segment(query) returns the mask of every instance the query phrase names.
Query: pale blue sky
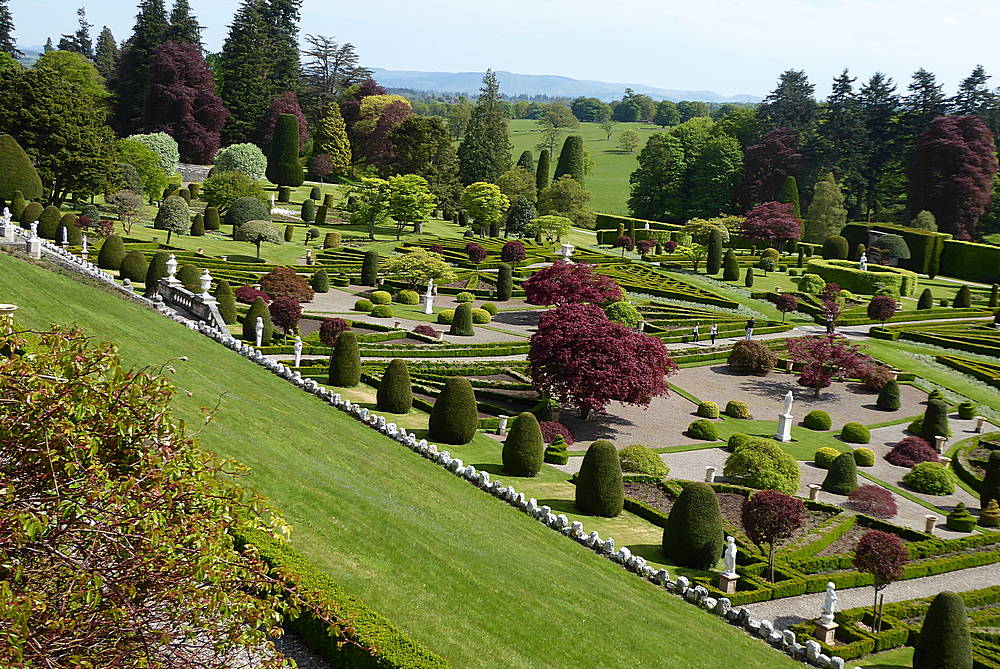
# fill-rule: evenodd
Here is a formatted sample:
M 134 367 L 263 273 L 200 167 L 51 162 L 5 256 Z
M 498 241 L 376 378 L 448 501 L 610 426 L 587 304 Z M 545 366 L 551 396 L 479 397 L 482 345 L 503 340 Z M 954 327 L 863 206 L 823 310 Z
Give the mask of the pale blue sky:
M 668 88 L 763 95 L 772 88 L 778 72 L 788 68 L 805 69 L 822 96 L 829 90 L 829 80 L 845 66 L 864 79 L 877 69 L 889 73 L 904 88 L 912 71 L 921 66 L 936 73 L 949 91 L 979 62 L 995 77 L 990 83 L 1000 87 L 1000 54 L 994 44 L 1000 29 L 1000 3 L 974 0 L 947 2 L 920 0 L 628 0 L 616 2 L 589 0 L 507 0 L 501 3 L 478 0 L 379 0 L 340 2 L 329 0 L 304 0 L 302 32 L 331 35 L 356 44 L 364 64 L 392 69 L 459 71 L 481 71 L 488 67 L 528 74 L 557 74 L 582 79 L 639 83 Z M 35 45 L 75 29 L 75 9 L 84 3 L 95 34 L 106 24 L 120 41 L 130 33 L 136 6 L 134 0 L 10 0 L 20 45 Z M 206 46 L 213 51 L 220 47 L 238 0 L 190 0 L 203 26 Z

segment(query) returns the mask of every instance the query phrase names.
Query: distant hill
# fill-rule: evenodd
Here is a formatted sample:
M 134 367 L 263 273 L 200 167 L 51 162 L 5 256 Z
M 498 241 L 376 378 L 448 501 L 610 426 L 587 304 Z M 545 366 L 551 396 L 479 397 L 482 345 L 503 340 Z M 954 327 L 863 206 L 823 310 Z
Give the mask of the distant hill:
M 594 97 L 607 101 L 621 98 L 626 88 L 631 88 L 637 93 L 645 94 L 657 100 L 749 103 L 759 102 L 762 98 L 752 95 L 725 96 L 711 91 L 690 91 L 659 88 L 640 84 L 613 83 L 588 80 L 581 80 L 555 75 L 530 75 L 496 71 L 502 93 L 507 96 L 530 96 L 543 95 L 553 97 Z M 476 94 L 481 87 L 483 72 L 430 72 L 387 70 L 380 68 L 371 68 L 377 81 L 386 88 L 408 89 L 430 92 Z

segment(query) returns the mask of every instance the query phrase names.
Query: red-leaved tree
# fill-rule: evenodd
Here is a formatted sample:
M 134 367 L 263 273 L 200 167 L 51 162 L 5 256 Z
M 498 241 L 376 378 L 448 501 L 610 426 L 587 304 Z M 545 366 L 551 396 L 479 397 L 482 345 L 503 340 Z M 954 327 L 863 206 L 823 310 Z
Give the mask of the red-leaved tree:
M 484 247 L 474 242 L 468 242 L 465 247 L 465 251 L 470 260 L 471 261 L 478 264 L 487 258 L 487 252 Z
M 617 238 L 614 244 L 615 247 L 622 249 L 622 255 L 623 257 L 626 250 L 631 251 L 634 247 L 634 243 L 631 237 L 626 235 L 622 235 Z
M 501 260 L 504 262 L 515 264 L 526 259 L 526 250 L 522 242 L 514 240 L 506 242 L 501 250 Z
M 787 340 L 786 347 L 792 359 L 802 367 L 802 372 L 796 383 L 805 387 L 813 388 L 818 398 L 821 389 L 830 386 L 833 378 L 849 376 L 871 363 L 870 358 L 861 353 L 857 347 L 851 344 L 841 335 L 832 334 Z
M 537 305 L 562 305 L 580 303 L 602 304 L 621 300 L 623 293 L 619 285 L 611 278 L 594 272 L 594 267 L 589 265 L 558 262 L 535 273 L 522 283 L 527 303 Z
M 848 506 L 859 512 L 883 519 L 887 519 L 896 515 L 898 511 L 896 503 L 891 492 L 880 486 L 871 484 L 866 484 L 856 488 L 848 494 Z
M 283 114 L 291 114 L 297 118 L 299 129 L 299 152 L 303 151 L 308 137 L 308 127 L 307 122 L 298 102 L 297 96 L 293 92 L 287 91 L 274 98 L 261 122 L 258 133 L 258 142 L 266 152 L 272 141 L 274 129 L 279 116 Z
M 259 297 L 263 299 L 266 305 L 272 302 L 272 297 L 265 292 L 247 285 L 237 288 L 234 292 L 235 299 L 240 302 L 246 304 L 251 304 Z
M 791 313 L 796 311 L 798 307 L 798 301 L 796 296 L 791 293 L 781 293 L 776 296 L 775 303 L 777 309 L 782 313 L 784 323 L 786 314 Z
M 339 318 L 329 318 L 322 321 L 319 332 L 319 337 L 322 344 L 331 347 L 335 345 L 337 339 L 341 333 L 350 329 L 350 325 L 346 320 Z
M 592 304 L 566 304 L 541 315 L 537 332 L 531 337 L 528 358 L 533 384 L 537 391 L 558 401 L 564 406 L 578 408 L 584 419 L 593 411 L 602 412 L 612 400 L 646 407 L 654 397 L 668 395 L 666 377 L 676 371 L 677 367 L 670 357 L 662 341 L 648 335 L 637 333 L 609 320 L 602 309 Z
M 893 297 L 884 295 L 877 295 L 872 298 L 867 307 L 867 314 L 870 319 L 880 321 L 882 325 L 894 315 L 897 309 L 897 305 L 896 301 Z
M 321 153 L 313 157 L 313 158 L 310 162 L 310 170 L 319 177 L 322 184 L 327 176 L 333 172 L 334 166 L 332 161 L 329 155 L 325 153 Z
M 168 41 L 157 48 L 150 69 L 143 113 L 143 125 L 147 132 L 165 132 L 177 141 L 181 160 L 189 163 L 210 164 L 219 147 L 221 131 L 229 115 L 221 99 L 216 93 L 215 82 L 205 63 L 201 50 L 197 45 Z
M 902 575 L 903 570 L 909 559 L 909 554 L 903 541 L 899 536 L 878 530 L 872 530 L 863 535 L 855 549 L 854 566 L 859 572 L 871 574 L 874 578 L 875 602 L 873 613 L 875 632 L 879 631 L 879 593 Z
M 797 240 L 801 238 L 802 226 L 800 221 L 793 213 L 792 204 L 770 201 L 759 205 L 750 210 L 741 224 L 739 230 L 739 235 L 751 243 L 766 242 L 777 249 L 787 240 Z
M 791 537 L 802 525 L 805 515 L 804 503 L 799 499 L 775 490 L 763 490 L 744 501 L 741 511 L 741 520 L 748 537 L 763 551 L 767 550 L 769 558 L 769 580 L 774 583 L 774 571 L 773 567 L 775 546 L 779 540 Z
M 770 201 L 777 198 L 788 176 L 798 177 L 802 156 L 799 150 L 799 137 L 797 131 L 787 128 L 777 128 L 765 134 L 760 143 L 748 146 L 745 150 L 744 173 L 744 180 L 740 188 L 739 200 L 745 210 L 758 203 Z
M 284 297 L 277 297 L 268 307 L 272 322 L 282 328 L 286 335 L 297 327 L 298 323 L 301 318 L 302 310 L 300 303 L 295 298 L 283 296 Z
M 644 239 L 637 242 L 635 246 L 637 251 L 643 259 L 656 248 L 656 244 L 655 240 L 649 239 Z
M 913 157 L 908 172 L 908 207 L 911 220 L 919 211 L 926 210 L 934 214 L 940 232 L 952 234 L 956 239 L 969 240 L 973 238 L 977 221 L 990 205 L 993 181 L 998 168 L 993 134 L 977 116 L 951 116 L 937 117 L 915 141 Z

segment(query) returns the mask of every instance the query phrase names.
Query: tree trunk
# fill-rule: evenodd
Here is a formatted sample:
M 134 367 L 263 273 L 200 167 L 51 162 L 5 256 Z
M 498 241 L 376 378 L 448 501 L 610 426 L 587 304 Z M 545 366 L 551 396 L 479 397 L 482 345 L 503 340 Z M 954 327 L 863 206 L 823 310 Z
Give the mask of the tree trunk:
M 256 243 L 256 256 L 258 260 L 260 257 L 260 248 L 261 242 L 259 241 L 257 242 Z
M 769 557 L 769 581 L 774 584 L 774 557 L 775 545 L 773 542 L 770 544 Z
M 166 242 L 169 246 L 170 242 L 172 233 L 172 230 L 168 230 L 168 234 Z

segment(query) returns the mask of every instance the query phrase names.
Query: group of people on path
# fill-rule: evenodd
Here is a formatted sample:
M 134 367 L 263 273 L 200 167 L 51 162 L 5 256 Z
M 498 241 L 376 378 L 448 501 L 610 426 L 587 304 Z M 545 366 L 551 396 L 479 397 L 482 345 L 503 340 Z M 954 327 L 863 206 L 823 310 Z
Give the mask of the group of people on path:
M 756 319 L 752 317 L 746 322 L 745 329 L 745 340 L 749 341 L 752 340 L 756 323 Z M 711 345 L 715 346 L 718 335 L 718 324 L 712 323 L 709 330 L 711 341 Z M 827 334 L 835 334 L 835 323 L 833 317 L 827 314 L 826 323 Z M 697 343 L 700 339 L 700 327 L 696 323 L 693 328 L 692 342 Z M 998 312 L 998 320 L 1000 320 L 1000 312 Z

